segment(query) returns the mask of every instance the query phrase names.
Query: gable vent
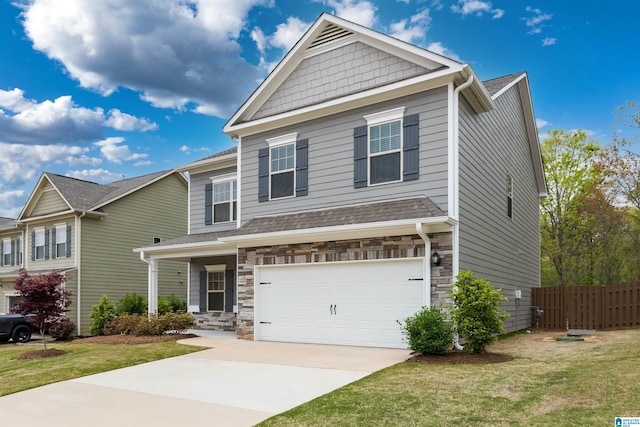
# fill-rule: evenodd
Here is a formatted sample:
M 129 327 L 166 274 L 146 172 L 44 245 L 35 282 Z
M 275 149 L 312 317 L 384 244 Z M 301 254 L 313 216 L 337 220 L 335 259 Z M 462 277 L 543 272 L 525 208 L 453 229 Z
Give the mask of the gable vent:
M 336 41 L 353 34 L 352 32 L 348 30 L 333 24 L 328 24 L 322 32 L 318 36 L 309 47 L 309 49 L 324 45 L 328 43 Z

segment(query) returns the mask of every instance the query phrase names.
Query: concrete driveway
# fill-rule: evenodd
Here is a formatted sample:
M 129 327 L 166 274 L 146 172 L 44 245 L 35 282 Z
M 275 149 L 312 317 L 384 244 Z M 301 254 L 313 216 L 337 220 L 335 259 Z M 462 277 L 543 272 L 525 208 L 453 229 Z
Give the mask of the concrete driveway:
M 0 411 L 3 425 L 38 426 L 184 426 L 201 424 L 215 426 L 249 426 L 355 381 L 383 368 L 405 360 L 409 357 L 409 350 L 384 349 L 323 345 L 244 341 L 235 339 L 235 335 L 219 333 L 181 341 L 181 343 L 213 347 L 208 350 L 45 386 L 0 398 Z

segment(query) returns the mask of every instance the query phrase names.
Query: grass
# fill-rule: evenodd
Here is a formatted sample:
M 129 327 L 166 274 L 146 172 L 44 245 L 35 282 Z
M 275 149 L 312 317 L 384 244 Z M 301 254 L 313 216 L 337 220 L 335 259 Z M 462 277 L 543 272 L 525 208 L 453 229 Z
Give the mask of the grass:
M 352 426 L 434 426 L 451 425 L 504 426 L 613 425 L 616 416 L 640 416 L 640 329 L 597 333 L 592 342 L 555 342 L 551 333 L 537 333 L 516 335 L 500 340 L 491 347 L 491 351 L 510 354 L 515 357 L 511 362 L 485 365 L 425 365 L 402 363 L 378 372 L 354 383 L 265 421 L 261 426 L 324 426 L 329 425 Z
M 0 396 L 9 394 L 56 382 L 80 377 L 180 355 L 202 350 L 203 348 L 179 344 L 174 341 L 157 343 L 132 345 L 124 344 L 86 344 L 54 343 L 47 347 L 63 350 L 68 354 L 48 358 L 29 360 L 16 360 L 17 356 L 28 351 L 40 349 L 43 346 L 19 346 L 8 343 L 0 345 Z

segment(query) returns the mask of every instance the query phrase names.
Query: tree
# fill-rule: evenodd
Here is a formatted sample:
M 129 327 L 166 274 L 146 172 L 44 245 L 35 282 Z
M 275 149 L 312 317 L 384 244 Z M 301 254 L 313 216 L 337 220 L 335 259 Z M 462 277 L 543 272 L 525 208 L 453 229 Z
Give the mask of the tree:
M 42 333 L 44 350 L 47 351 L 46 342 L 44 336 L 47 323 L 53 322 L 63 317 L 68 308 L 71 303 L 71 293 L 65 290 L 62 285 L 66 280 L 66 276 L 55 271 L 48 274 L 42 274 L 36 277 L 31 277 L 26 270 L 21 269 L 18 277 L 14 283 L 15 288 L 18 292 L 21 298 L 16 311 L 24 315 L 28 315 L 28 320 Z
M 102 295 L 98 303 L 99 304 L 92 305 L 92 309 L 89 315 L 91 321 L 89 331 L 92 335 L 104 335 L 108 324 L 116 315 L 116 309 L 114 304 L 106 295 Z
M 542 262 L 552 262 L 557 276 L 557 284 L 561 286 L 567 282 L 572 271 L 576 271 L 576 260 L 581 259 L 577 255 L 579 247 L 583 245 L 587 229 L 584 217 L 580 216 L 581 204 L 585 201 L 585 197 L 598 183 L 599 178 L 598 171 L 594 166 L 594 160 L 601 149 L 589 139 L 584 131 L 566 132 L 562 130 L 555 130 L 550 133 L 541 146 L 548 191 L 548 197 L 541 200 L 541 246 Z

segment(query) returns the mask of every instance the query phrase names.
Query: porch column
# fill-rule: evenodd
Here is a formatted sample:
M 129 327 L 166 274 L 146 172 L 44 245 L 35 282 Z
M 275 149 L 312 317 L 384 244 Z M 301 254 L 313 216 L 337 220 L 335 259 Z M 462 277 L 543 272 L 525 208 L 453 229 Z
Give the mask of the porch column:
M 158 263 L 157 259 L 150 258 L 148 264 L 148 314 L 157 314 L 158 310 Z

